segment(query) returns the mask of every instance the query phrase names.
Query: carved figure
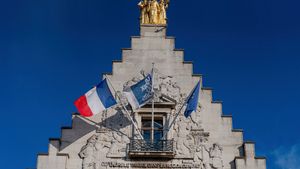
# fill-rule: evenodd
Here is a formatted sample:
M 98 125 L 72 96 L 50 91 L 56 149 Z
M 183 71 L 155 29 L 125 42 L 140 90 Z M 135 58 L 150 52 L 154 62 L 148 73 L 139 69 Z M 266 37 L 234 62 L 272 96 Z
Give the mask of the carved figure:
M 160 0 L 159 4 L 157 1 L 158 0 L 143 0 L 139 2 L 138 5 L 140 9 L 140 24 L 157 24 L 155 25 L 162 24 L 166 24 L 167 17 L 166 16 L 166 9 L 168 8 L 169 0 Z
M 178 120 L 175 124 L 174 126 L 176 133 L 177 131 L 176 144 L 176 154 L 179 155 L 183 155 L 185 156 L 191 154 L 190 142 L 186 140 L 191 140 L 190 132 L 190 128 L 189 123 L 188 123 L 185 121 L 183 116 L 180 116 Z M 188 138 L 190 139 L 187 139 Z
M 79 154 L 79 155 L 83 160 L 83 161 L 82 165 L 83 169 L 96 169 L 96 151 L 97 153 L 96 143 L 98 139 L 99 138 L 95 135 L 93 135 L 89 140 L 88 138 L 87 144 L 81 150 Z
M 157 80 L 159 84 L 158 87 L 158 89 L 160 93 L 165 95 L 173 99 L 177 102 L 180 102 L 181 96 L 181 89 L 177 83 L 172 80 L 173 77 L 169 76 L 162 76 Z
M 82 148 L 79 154 L 80 158 L 82 158 L 83 159 L 82 164 L 82 168 L 85 169 L 99 169 L 100 165 L 99 160 L 102 159 L 106 158 L 107 153 L 111 146 L 110 140 L 112 139 L 112 136 L 109 135 L 109 133 L 107 133 L 100 131 L 101 132 L 97 135 L 94 135 L 90 138 L 87 140 L 87 144 L 84 146 Z
M 114 155 L 112 156 L 116 155 L 123 156 L 121 155 L 125 156 L 125 152 L 126 146 L 129 142 L 128 138 L 127 138 L 123 135 L 119 134 L 121 133 L 113 132 L 112 135 L 111 146 L 109 150 L 108 155 Z
M 153 85 L 154 91 L 154 101 L 157 102 L 161 102 L 166 101 L 162 99 L 163 96 L 167 96 L 172 100 L 177 102 L 176 107 L 177 108 L 181 107 L 186 98 L 186 94 L 182 94 L 180 86 L 179 86 L 176 81 L 175 83 L 172 76 L 161 75 L 160 73 L 155 73 L 155 75 L 153 78 L 155 82 Z M 125 90 L 129 87 L 135 84 L 147 76 L 147 75 L 144 70 L 140 70 L 140 75 L 135 77 L 123 84 L 123 90 Z M 127 99 L 123 96 L 121 99 L 125 106 L 128 104 Z M 122 96 L 120 92 L 118 92 L 119 96 Z M 156 69 L 153 71 L 158 72 Z
M 210 148 L 211 165 L 214 169 L 222 169 L 223 167 L 222 152 L 222 148 L 220 147 L 221 146 L 215 143 L 212 148 Z
M 204 169 L 211 169 L 210 162 L 210 150 L 207 144 L 208 143 L 203 143 L 199 146 L 201 147 L 202 155 L 203 164 L 202 164 Z
M 141 24 L 149 24 L 149 15 L 147 7 L 148 5 L 148 0 L 143 0 L 141 1 L 140 1 L 138 5 L 140 8 L 141 13 L 140 16 L 140 20 Z
M 172 98 L 178 102 L 180 98 L 181 90 L 181 89 L 177 84 L 177 83 L 173 81 L 170 78 L 169 81 L 166 82 L 166 84 L 167 90 L 166 95 Z
M 196 151 L 194 155 L 194 162 L 198 163 L 202 163 L 202 152 L 200 148 L 198 148 L 200 147 L 196 148 Z
M 157 1 L 155 0 L 150 0 L 148 7 L 149 15 L 149 21 L 150 19 L 149 23 L 152 24 L 158 24 L 158 19 L 159 5 Z
M 169 85 L 168 82 L 173 78 L 169 76 L 160 76 L 158 80 L 159 84 L 159 90 L 163 93 L 165 94 L 168 93 L 168 89 Z
M 166 5 L 165 0 L 161 0 L 159 4 L 159 10 L 160 8 L 159 13 L 159 24 L 165 24 L 167 23 L 167 19 L 166 10 L 168 7 L 168 2 Z

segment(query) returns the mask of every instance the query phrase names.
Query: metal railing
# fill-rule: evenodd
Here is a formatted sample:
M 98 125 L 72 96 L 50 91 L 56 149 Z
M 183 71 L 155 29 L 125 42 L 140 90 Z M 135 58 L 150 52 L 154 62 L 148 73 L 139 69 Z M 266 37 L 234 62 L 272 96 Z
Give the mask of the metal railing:
M 132 152 L 173 152 L 174 146 L 174 141 L 172 140 L 159 140 L 151 142 L 152 141 L 142 140 L 131 140 L 129 147 L 129 151 Z

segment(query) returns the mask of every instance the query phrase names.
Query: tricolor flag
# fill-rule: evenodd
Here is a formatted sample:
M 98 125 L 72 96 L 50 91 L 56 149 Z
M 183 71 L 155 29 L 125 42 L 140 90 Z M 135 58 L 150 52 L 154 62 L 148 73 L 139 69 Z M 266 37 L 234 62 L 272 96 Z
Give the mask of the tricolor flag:
M 106 79 L 102 80 L 97 86 L 93 88 L 74 102 L 75 105 L 82 116 L 84 116 L 89 117 L 99 113 L 111 107 L 112 106 L 117 104 L 117 103 L 110 90 Z
M 152 97 L 153 96 L 152 87 L 152 75 L 150 74 L 145 77 L 145 78 L 134 85 L 124 90 L 124 93 L 129 102 L 134 110 L 135 110 L 141 107 L 147 103 Z
M 184 113 L 185 117 L 188 118 L 191 114 L 193 112 L 197 110 L 199 96 L 200 86 L 200 80 L 193 90 L 190 95 L 188 99 L 187 100 L 186 105 L 187 103 L 186 109 Z

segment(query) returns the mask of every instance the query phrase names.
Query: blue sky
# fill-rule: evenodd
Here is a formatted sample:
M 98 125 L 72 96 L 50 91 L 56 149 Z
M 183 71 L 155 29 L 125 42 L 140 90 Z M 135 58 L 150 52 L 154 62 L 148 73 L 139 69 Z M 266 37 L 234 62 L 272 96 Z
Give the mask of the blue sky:
M 60 127 L 71 125 L 71 114 L 76 111 L 73 101 L 93 85 L 98 83 L 102 72 L 111 72 L 111 61 L 121 59 L 121 48 L 130 46 L 130 36 L 139 34 L 138 23 L 139 12 L 135 1 L 63 0 L 0 0 L 0 75 L 1 79 L 0 88 L 0 98 L 2 122 L 0 122 L 2 151 L 0 161 L 3 168 L 17 169 L 36 166 L 36 153 L 47 151 L 49 137 L 60 137 Z M 257 156 L 268 156 L 268 169 L 299 169 L 300 149 L 300 113 L 299 109 L 300 93 L 300 14 L 299 10 L 300 2 L 293 0 L 229 0 L 197 1 L 172 1 L 168 13 L 169 20 L 168 35 L 176 37 L 176 48 L 185 48 L 185 60 L 194 61 L 194 72 L 204 74 L 204 86 L 214 88 L 214 100 L 223 100 L 224 114 L 233 114 L 234 128 L 243 128 L 245 140 L 256 141 Z

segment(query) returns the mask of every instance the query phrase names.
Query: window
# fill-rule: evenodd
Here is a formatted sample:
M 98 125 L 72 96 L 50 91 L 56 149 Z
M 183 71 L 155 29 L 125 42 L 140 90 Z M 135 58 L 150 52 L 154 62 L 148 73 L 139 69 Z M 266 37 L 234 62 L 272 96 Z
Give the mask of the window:
M 162 139 L 163 135 L 163 117 L 155 117 L 154 120 L 154 128 L 153 139 L 154 141 L 158 141 Z M 146 116 L 148 117 L 142 117 L 142 133 L 145 140 L 151 140 L 152 134 L 151 127 L 152 123 L 151 116 Z

